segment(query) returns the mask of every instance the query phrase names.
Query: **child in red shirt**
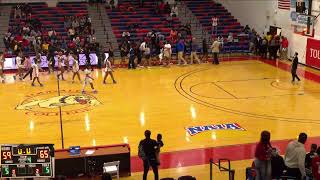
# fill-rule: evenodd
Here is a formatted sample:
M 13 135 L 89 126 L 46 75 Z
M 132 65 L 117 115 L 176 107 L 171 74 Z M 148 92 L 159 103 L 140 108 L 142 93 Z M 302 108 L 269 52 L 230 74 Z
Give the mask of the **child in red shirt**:
M 317 156 L 313 158 L 312 163 L 312 171 L 314 179 L 315 180 L 320 180 L 320 147 L 318 147 L 316 152 L 317 154 Z

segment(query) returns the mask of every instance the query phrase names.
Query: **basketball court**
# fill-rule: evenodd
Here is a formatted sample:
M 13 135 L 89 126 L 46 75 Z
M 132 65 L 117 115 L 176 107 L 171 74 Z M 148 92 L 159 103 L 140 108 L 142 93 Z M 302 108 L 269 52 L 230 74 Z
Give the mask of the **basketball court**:
M 320 104 L 320 72 L 300 66 L 299 75 L 303 77 L 301 83 L 291 84 L 290 63 L 285 61 L 264 61 L 248 58 L 221 62 L 220 65 L 205 64 L 180 67 L 174 65 L 169 68 L 161 67 L 153 67 L 149 69 L 128 70 L 123 68 L 115 70 L 114 74 L 118 84 L 112 84 L 110 78 L 107 85 L 102 84 L 102 74 L 101 70 L 95 70 L 93 74 L 95 87 L 99 93 L 93 94 L 87 86 L 87 94 L 81 94 L 82 83 L 71 83 L 71 72 L 67 73 L 66 81 L 60 81 L 58 90 L 58 82 L 55 76 L 42 73 L 40 79 L 45 87 L 32 87 L 30 81 L 13 81 L 12 75 L 7 75 L 7 84 L 0 84 L 0 109 L 2 120 L 0 124 L 0 130 L 5 133 L 0 138 L 1 143 L 54 143 L 56 149 L 62 149 L 62 132 L 64 148 L 75 145 L 86 146 L 93 146 L 126 143 L 130 143 L 131 149 L 133 176 L 125 179 L 138 179 L 141 175 L 141 163 L 137 156 L 139 141 L 143 138 L 143 134 L 146 129 L 151 130 L 153 139 L 161 132 L 165 146 L 161 150 L 163 154 L 162 158 L 164 162 L 161 166 L 160 177 L 170 176 L 177 177 L 182 174 L 190 174 L 205 180 L 209 175 L 209 167 L 207 159 L 210 155 L 220 156 L 237 151 L 236 155 L 228 157 L 219 157 L 233 159 L 233 166 L 236 170 L 236 179 L 244 179 L 244 168 L 251 165 L 252 154 L 254 143 L 258 141 L 262 130 L 270 130 L 272 139 L 282 150 L 289 139 L 294 139 L 301 132 L 305 132 L 317 142 L 320 135 L 320 119 L 317 115 Z M 61 119 L 58 108 L 61 107 Z M 225 177 L 222 173 L 217 177 Z M 209 155 L 207 151 L 215 153 Z M 187 154 L 192 157 L 183 156 Z

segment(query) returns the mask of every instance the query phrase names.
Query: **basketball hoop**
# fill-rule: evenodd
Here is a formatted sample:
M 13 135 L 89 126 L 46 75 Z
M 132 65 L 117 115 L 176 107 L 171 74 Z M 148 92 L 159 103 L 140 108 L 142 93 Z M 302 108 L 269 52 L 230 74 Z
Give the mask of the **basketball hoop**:
M 313 37 L 314 35 L 314 28 L 316 17 L 317 16 L 302 14 L 296 14 L 294 18 L 292 18 L 292 26 L 296 34 L 300 34 L 300 35 Z

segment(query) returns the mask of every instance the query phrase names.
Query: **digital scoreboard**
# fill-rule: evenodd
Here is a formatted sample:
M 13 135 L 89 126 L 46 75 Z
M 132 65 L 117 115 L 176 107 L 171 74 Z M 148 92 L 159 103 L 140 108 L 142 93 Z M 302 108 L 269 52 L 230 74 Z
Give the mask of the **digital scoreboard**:
M 43 177 L 54 177 L 54 144 L 4 144 L 0 145 L 1 159 L 1 177 L 6 178 L 22 178 Z

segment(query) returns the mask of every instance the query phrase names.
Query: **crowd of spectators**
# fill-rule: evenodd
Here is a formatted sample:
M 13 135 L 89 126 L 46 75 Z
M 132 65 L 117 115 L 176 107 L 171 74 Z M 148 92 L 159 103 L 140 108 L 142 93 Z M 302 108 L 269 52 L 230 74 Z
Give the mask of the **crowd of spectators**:
M 287 39 L 285 36 L 275 35 L 269 32 L 265 33 L 267 34 L 260 35 L 254 30 L 256 29 L 250 29 L 248 25 L 244 28 L 243 32 L 249 36 L 249 51 L 253 54 L 260 56 L 262 57 L 260 58 L 267 58 L 275 60 L 276 60 L 279 55 L 280 59 L 286 60 L 287 58 L 288 48 L 289 44 Z
M 99 53 L 99 45 L 96 40 L 95 32 L 91 25 L 91 19 L 88 15 L 66 16 L 64 18 L 64 27 L 65 31 L 63 34 L 58 32 L 52 27 L 44 27 L 39 19 L 32 17 L 32 10 L 31 6 L 27 4 L 17 5 L 14 9 L 14 13 L 13 17 L 15 22 L 15 26 L 8 27 L 10 28 L 3 38 L 6 50 L 5 54 L 8 55 L 18 56 L 19 55 L 23 57 L 28 56 L 31 54 L 35 54 L 39 56 L 46 56 L 53 66 L 55 62 L 53 58 L 57 51 L 62 51 L 67 54 L 72 52 L 77 54 L 82 53 L 86 54 L 87 61 L 90 62 L 89 54 L 92 50 Z
M 62 50 L 67 54 L 71 52 L 76 54 L 85 53 L 88 64 L 90 61 L 89 53 L 93 51 L 100 57 L 102 50 L 97 42 L 95 35 L 95 31 L 91 25 L 91 18 L 86 15 L 68 16 L 64 16 L 64 29 L 68 36 L 63 36 L 53 28 L 47 28 L 42 25 L 40 20 L 35 18 L 31 18 L 32 12 L 32 8 L 27 4 L 17 5 L 14 9 L 15 26 L 11 27 L 4 37 L 4 43 L 7 49 L 7 53 L 15 55 L 21 54 L 25 55 L 33 53 L 47 56 L 48 61 L 54 61 L 54 55 L 57 50 Z M 191 29 L 191 24 L 180 25 L 175 23 L 174 18 L 179 14 L 179 10 L 176 4 L 172 5 L 162 0 L 154 2 L 154 9 L 156 13 L 159 13 L 166 18 L 167 28 L 171 28 L 169 36 L 165 36 L 161 31 L 156 28 L 147 33 L 144 37 L 140 38 L 135 37 L 139 34 L 141 28 L 138 23 L 131 23 L 128 27 L 122 34 L 122 38 L 119 47 L 121 58 L 120 66 L 125 64 L 126 58 L 136 60 L 137 66 L 150 66 L 153 60 L 161 62 L 164 58 L 164 45 L 169 44 L 171 49 L 170 58 L 171 59 L 172 50 L 176 51 L 178 62 L 182 61 L 186 64 L 187 55 L 189 55 L 189 65 L 195 60 L 201 63 L 200 59 L 205 62 L 208 61 L 208 42 L 204 37 L 201 48 L 196 42 L 196 39 L 192 36 Z M 281 59 L 287 59 L 288 40 L 282 36 L 273 35 L 269 33 L 263 36 L 261 36 L 247 25 L 244 28 L 242 33 L 248 36 L 250 41 L 249 48 L 250 52 L 266 59 L 269 52 L 269 59 L 276 59 L 279 51 Z M 222 36 L 213 37 L 211 48 L 216 60 L 220 49 L 223 49 L 225 44 L 231 45 L 235 42 L 233 33 L 229 33 L 227 39 Z M 139 7 L 129 6 L 119 6 L 117 1 L 111 0 L 107 1 L 110 7 L 117 8 L 124 11 L 134 11 Z M 114 50 L 112 46 L 107 50 L 103 50 L 109 53 L 113 66 L 114 64 Z M 197 53 L 202 49 L 203 58 L 198 58 Z M 140 7 L 144 7 L 144 1 L 140 0 Z M 135 62 L 129 67 L 136 68 Z M 220 62 L 215 61 L 216 65 Z
M 307 139 L 307 134 L 303 133 L 299 134 L 298 140 L 294 140 L 289 143 L 284 153 L 284 157 L 280 156 L 278 148 L 272 147 L 270 140 L 270 132 L 264 130 L 261 134 L 261 138 L 259 143 L 257 144 L 255 154 L 255 159 L 253 163 L 253 172 L 251 169 L 249 172 L 248 178 L 251 179 L 255 178 L 255 180 L 267 180 L 274 179 L 278 180 L 285 177 L 294 179 L 299 180 L 311 179 L 316 180 L 320 180 L 320 174 L 319 170 L 320 160 L 320 148 L 316 144 L 312 144 L 309 153 L 306 153 L 304 144 L 306 143 Z

